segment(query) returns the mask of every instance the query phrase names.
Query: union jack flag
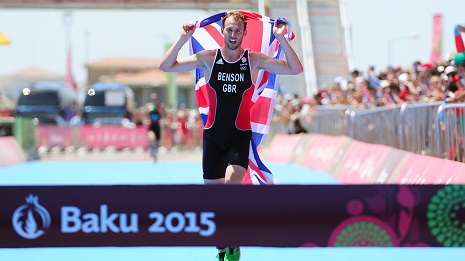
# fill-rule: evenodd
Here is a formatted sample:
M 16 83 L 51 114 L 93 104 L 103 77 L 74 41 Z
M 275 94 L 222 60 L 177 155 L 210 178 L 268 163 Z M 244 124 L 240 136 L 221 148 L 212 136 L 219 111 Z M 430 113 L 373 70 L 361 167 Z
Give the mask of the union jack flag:
M 258 149 L 260 145 L 268 133 L 273 110 L 278 92 L 279 79 L 279 75 L 273 74 L 261 69 L 255 82 L 256 86 L 256 90 L 252 96 L 252 105 L 250 113 L 252 132 L 252 138 L 249 153 L 249 164 L 246 177 L 243 183 L 248 184 L 273 184 L 278 183 L 268 168 L 264 165 L 259 156 Z M 283 59 L 283 51 L 273 33 L 273 29 L 274 19 L 251 12 L 243 11 L 239 11 L 247 18 L 247 35 L 243 38 L 242 47 L 249 50 L 263 53 L 273 58 Z M 203 50 L 208 50 L 220 48 L 225 43 L 221 31 L 222 25 L 221 18 L 228 12 L 222 12 L 199 21 L 195 22 L 196 30 L 190 40 L 190 53 L 193 54 Z M 195 87 L 197 100 L 200 113 L 205 125 L 207 119 L 209 106 L 207 96 L 207 84 L 202 67 L 195 70 L 196 78 L 196 83 Z M 283 18 L 278 18 L 278 23 L 283 22 L 287 22 L 287 30 L 286 39 L 291 40 L 295 37 L 288 22 Z
M 454 28 L 454 38 L 456 46 L 457 52 L 457 53 L 464 52 L 465 50 L 465 46 L 463 40 L 461 36 L 461 31 L 460 33 L 459 27 L 457 24 Z

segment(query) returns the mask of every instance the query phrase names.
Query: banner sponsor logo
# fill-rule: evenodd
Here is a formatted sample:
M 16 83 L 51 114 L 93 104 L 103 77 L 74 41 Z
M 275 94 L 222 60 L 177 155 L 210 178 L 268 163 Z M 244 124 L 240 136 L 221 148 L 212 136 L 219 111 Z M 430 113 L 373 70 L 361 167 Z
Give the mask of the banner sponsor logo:
M 101 200 L 105 203 L 95 205 L 88 202 L 82 201 L 77 204 L 67 204 L 59 203 L 57 199 L 48 204 L 46 208 L 39 203 L 39 196 L 34 193 L 26 193 L 25 204 L 18 207 L 13 205 L 12 210 L 12 232 L 25 239 L 38 241 L 31 244 L 39 244 L 48 238 L 59 236 L 85 237 L 103 235 L 110 236 L 115 234 L 151 235 L 158 235 L 164 237 L 168 237 L 188 235 L 200 238 L 208 238 L 214 236 L 217 230 L 216 212 L 208 211 L 190 211 L 184 208 L 182 212 L 175 208 L 169 209 L 164 208 L 128 209 L 121 211 L 121 207 L 111 200 Z M 50 193 L 42 193 L 45 198 L 50 199 Z M 38 238 L 45 234 L 49 230 L 47 238 Z M 51 216 L 55 219 L 53 225 Z
M 36 196 L 31 194 L 25 198 L 27 203 L 17 208 L 13 214 L 12 221 L 13 227 L 17 234 L 26 239 L 36 239 L 44 234 L 46 230 L 50 228 L 51 222 L 51 218 L 49 213 L 46 208 L 40 205 L 38 196 Z

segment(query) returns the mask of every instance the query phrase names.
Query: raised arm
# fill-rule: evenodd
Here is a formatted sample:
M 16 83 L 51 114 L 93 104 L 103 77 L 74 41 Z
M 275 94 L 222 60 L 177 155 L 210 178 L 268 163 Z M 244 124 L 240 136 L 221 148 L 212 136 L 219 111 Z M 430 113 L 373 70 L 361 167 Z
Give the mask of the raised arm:
M 163 57 L 159 64 L 159 69 L 166 72 L 184 72 L 188 71 L 193 70 L 198 67 L 204 65 L 200 60 L 196 54 L 192 55 L 188 57 L 179 59 L 178 56 L 179 52 L 183 46 L 189 39 L 195 31 L 195 27 L 191 26 L 186 22 L 182 27 L 179 39 L 171 46 Z
M 272 73 L 284 75 L 295 75 L 299 74 L 303 71 L 303 67 L 297 55 L 294 50 L 284 36 L 286 30 L 287 24 L 278 24 L 276 19 L 275 21 L 273 31 L 273 32 L 283 49 L 285 56 L 286 60 L 273 59 L 265 55 L 260 53 L 256 53 L 257 64 L 257 68 L 266 70 Z

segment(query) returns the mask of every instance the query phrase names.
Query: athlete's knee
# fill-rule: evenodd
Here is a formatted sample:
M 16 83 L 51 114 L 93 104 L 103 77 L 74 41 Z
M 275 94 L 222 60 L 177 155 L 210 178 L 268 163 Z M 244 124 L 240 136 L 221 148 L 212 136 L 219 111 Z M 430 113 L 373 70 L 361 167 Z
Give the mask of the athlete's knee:
M 229 165 L 226 170 L 225 177 L 225 183 L 242 183 L 243 179 L 244 180 L 247 170 L 247 169 L 242 166 L 238 165 Z
M 153 131 L 149 131 L 147 135 L 148 135 L 149 140 L 155 140 L 156 139 L 156 135 Z
M 150 140 L 150 145 L 152 148 L 156 148 L 158 145 L 158 144 L 157 140 L 152 140 L 151 142 Z

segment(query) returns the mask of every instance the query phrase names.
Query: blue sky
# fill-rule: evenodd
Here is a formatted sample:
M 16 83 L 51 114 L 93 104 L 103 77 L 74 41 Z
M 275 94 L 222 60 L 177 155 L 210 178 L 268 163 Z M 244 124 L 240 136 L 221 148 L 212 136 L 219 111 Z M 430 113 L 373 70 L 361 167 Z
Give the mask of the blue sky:
M 465 1 L 455 0 L 346 0 L 347 16 L 351 32 L 355 67 L 364 71 L 371 63 L 379 69 L 386 68 L 388 57 L 387 42 L 394 37 L 414 32 L 420 37 L 413 39 L 396 41 L 392 47 L 392 58 L 395 65 L 409 66 L 415 60 L 428 61 L 431 46 L 432 28 L 432 17 L 435 12 L 444 14 L 443 29 L 443 57 L 446 53 L 455 51 L 453 28 L 456 23 L 465 23 L 463 16 Z M 162 56 L 165 43 L 177 39 L 180 26 L 184 21 L 205 18 L 209 13 L 199 10 L 127 10 L 75 10 L 72 14 L 72 22 L 70 38 L 73 48 L 73 71 L 78 82 L 85 81 L 87 75 L 84 68 L 86 62 L 106 57 L 134 57 L 157 58 Z M 42 10 L 2 9 L 0 13 L 0 30 L 12 40 L 11 46 L 0 46 L 0 76 L 28 68 L 33 66 L 61 74 L 65 72 L 66 34 L 63 18 L 63 12 L 59 10 Z M 187 47 L 182 52 L 187 56 Z

